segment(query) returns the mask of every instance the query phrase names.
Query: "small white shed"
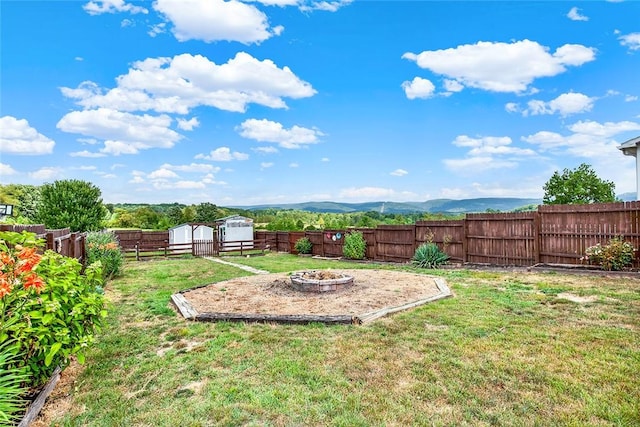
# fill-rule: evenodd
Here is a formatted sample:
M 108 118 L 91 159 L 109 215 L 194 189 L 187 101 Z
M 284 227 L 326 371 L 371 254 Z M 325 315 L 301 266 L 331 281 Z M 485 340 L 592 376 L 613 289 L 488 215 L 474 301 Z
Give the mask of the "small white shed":
M 198 240 L 203 240 L 214 241 L 214 227 L 204 224 L 186 223 L 175 226 L 169 229 L 169 244 L 188 244 Z
M 216 220 L 218 231 L 218 240 L 222 248 L 228 249 L 237 247 L 238 248 L 249 249 L 253 248 L 254 233 L 253 224 L 253 220 L 239 215 L 234 215 Z

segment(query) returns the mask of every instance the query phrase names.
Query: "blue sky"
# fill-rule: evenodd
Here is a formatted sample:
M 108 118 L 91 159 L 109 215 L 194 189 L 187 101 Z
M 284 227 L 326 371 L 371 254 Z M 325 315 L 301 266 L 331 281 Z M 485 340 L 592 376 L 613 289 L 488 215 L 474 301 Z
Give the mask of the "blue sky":
M 421 201 L 438 198 L 509 197 L 542 198 L 544 184 L 555 171 L 590 163 L 600 177 L 615 182 L 617 193 L 635 192 L 635 160 L 616 149 L 621 143 L 640 134 L 640 2 L 483 1 L 461 2 L 411 1 L 270 0 L 42 1 L 1 1 L 0 173 L 2 183 L 40 184 L 58 179 L 83 179 L 100 186 L 105 202 L 188 203 L 209 202 L 224 206 L 315 201 Z

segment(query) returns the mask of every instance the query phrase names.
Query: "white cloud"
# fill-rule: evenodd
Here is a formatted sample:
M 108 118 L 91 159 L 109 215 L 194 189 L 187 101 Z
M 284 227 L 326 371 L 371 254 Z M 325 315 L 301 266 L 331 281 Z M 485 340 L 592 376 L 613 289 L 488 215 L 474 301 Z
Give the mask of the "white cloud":
M 638 96 L 628 95 L 626 95 L 625 98 L 625 102 L 631 102 L 636 101 L 638 100 Z
M 168 179 L 179 178 L 178 174 L 177 174 L 169 169 L 161 168 L 150 173 L 148 176 L 149 179 L 161 179 L 163 180 Z
M 447 168 L 455 172 L 465 175 L 469 175 L 495 169 L 513 168 L 517 166 L 522 158 L 530 158 L 536 156 L 535 150 L 521 148 L 512 146 L 512 141 L 510 137 L 495 137 L 491 136 L 476 138 L 472 138 L 466 135 L 458 135 L 452 144 L 459 147 L 468 148 L 467 157 L 460 159 L 444 159 L 443 162 Z
M 105 13 L 128 12 L 134 14 L 141 13 L 146 14 L 148 13 L 147 9 L 129 3 L 125 3 L 124 0 L 94 0 L 96 1 L 91 1 L 82 6 L 84 10 L 91 15 L 97 15 Z
M 190 131 L 199 126 L 200 124 L 199 119 L 198 121 L 197 117 L 194 117 L 188 120 L 180 118 L 177 119 L 177 123 L 178 127 L 179 128 L 186 131 Z
M 300 164 L 293 162 L 289 164 L 289 167 L 292 168 L 297 168 L 300 166 L 298 165 Z
M 287 67 L 280 68 L 272 61 L 267 59 L 261 61 L 244 52 L 239 52 L 226 63 L 219 65 L 200 55 L 183 54 L 172 57 L 149 58 L 142 61 L 134 62 L 129 72 L 116 78 L 118 86 L 106 91 L 93 82 L 87 81 L 83 82 L 75 89 L 64 87 L 60 88 L 63 95 L 76 100 L 77 104 L 87 108 L 105 107 L 121 111 L 141 111 L 154 110 L 161 113 L 188 114 L 191 109 L 200 106 L 208 106 L 227 111 L 245 112 L 248 104 L 253 103 L 272 108 L 288 108 L 283 98 L 299 99 L 313 96 L 316 92 L 310 84 L 300 79 Z
M 261 163 L 260 164 L 261 170 L 273 167 L 274 165 L 274 163 L 272 162 L 263 162 Z
M 401 191 L 397 191 L 389 188 L 373 187 L 352 187 L 343 189 L 339 193 L 339 198 L 352 201 L 358 201 L 362 202 L 367 201 L 382 201 L 386 200 L 405 201 L 415 200 L 419 196 L 413 192 Z
M 447 168 L 455 172 L 470 175 L 477 173 L 495 169 L 514 168 L 519 164 L 517 162 L 506 160 L 496 160 L 495 158 L 488 156 L 482 157 L 472 157 L 460 159 L 444 159 L 443 162 Z
M 200 159 L 214 161 L 219 161 L 246 160 L 249 158 L 248 154 L 239 152 L 232 152 L 229 147 L 219 147 L 208 154 L 204 154 L 200 153 L 195 156 L 195 159 Z
M 205 182 L 197 181 L 191 181 L 183 180 L 181 181 L 171 182 L 161 181 L 157 181 L 153 183 L 153 187 L 158 190 L 179 189 L 202 189 L 206 188 Z
M 322 132 L 314 128 L 306 128 L 295 125 L 289 129 L 285 129 L 281 123 L 271 121 L 264 119 L 247 119 L 236 128 L 241 136 L 263 142 L 277 143 L 280 147 L 290 149 L 297 149 L 309 144 L 314 144 L 319 142 L 319 137 L 324 136 Z
M 541 115 L 558 113 L 560 116 L 564 117 L 575 114 L 591 111 L 595 98 L 592 98 L 580 93 L 575 93 L 571 92 L 563 94 L 548 102 L 537 100 L 532 100 L 528 102 L 528 108 L 521 113 L 525 116 L 530 115 Z
M 408 99 L 414 99 L 418 98 L 425 99 L 433 96 L 435 89 L 435 87 L 432 82 L 426 79 L 419 77 L 415 77 L 411 82 L 407 81 L 403 82 L 401 86 L 405 92 Z
M 166 24 L 165 22 L 150 26 L 150 28 L 147 32 L 147 34 L 151 37 L 155 37 L 166 32 Z
M 221 0 L 156 0 L 153 4 L 153 8 L 164 16 L 173 24 L 172 31 L 177 40 L 183 42 L 189 40 L 201 40 L 207 42 L 211 42 L 224 40 L 240 42 L 246 44 L 259 43 L 271 37 L 281 30 L 275 30 L 270 27 L 267 16 L 254 6 L 234 0 L 227 1 Z
M 136 115 L 104 108 L 94 110 L 74 111 L 65 115 L 56 126 L 64 132 L 75 133 L 104 140 L 104 147 L 99 151 L 103 153 L 116 155 L 125 154 L 136 154 L 141 150 L 156 148 L 171 148 L 183 137 L 169 127 L 172 121 L 171 117 L 164 115 L 156 116 L 146 115 Z
M 83 150 L 83 151 L 69 153 L 70 157 L 75 157 L 94 158 L 105 157 L 106 155 L 105 153 L 95 152 L 91 152 L 87 150 Z
M 445 88 L 448 92 L 459 92 L 463 90 L 464 86 L 460 83 L 458 81 L 449 79 L 445 79 L 443 83 Z
M 625 35 L 620 36 L 619 38 L 621 45 L 626 46 L 631 50 L 639 50 L 640 48 L 640 32 L 636 33 L 632 33 Z
M 17 119 L 11 116 L 0 117 L 0 152 L 9 154 L 28 155 L 37 155 L 52 154 L 55 142 L 38 132 L 35 128 L 31 127 L 26 119 Z
M 640 123 L 626 121 L 601 123 L 593 121 L 580 121 L 567 127 L 571 134 L 565 136 L 555 132 L 543 131 L 521 138 L 527 142 L 536 145 L 543 151 L 563 152 L 572 156 L 596 159 L 610 158 L 621 154 L 617 148 L 621 144 L 612 138 L 617 135 L 629 132 L 640 131 Z
M 13 175 L 17 173 L 15 169 L 14 169 L 8 164 L 0 163 L 0 176 L 4 176 Z
M 586 16 L 580 13 L 578 7 L 574 7 L 568 12 L 567 17 L 570 19 L 574 21 L 587 21 L 590 19 Z
M 519 111 L 519 105 L 516 103 L 511 102 L 506 104 L 505 105 L 505 109 L 507 112 L 514 113 Z
M 531 83 L 537 78 L 554 76 L 564 72 L 567 66 L 578 66 L 595 59 L 595 49 L 575 44 L 564 44 L 551 55 L 548 48 L 528 39 L 510 43 L 496 42 L 481 42 L 471 45 L 461 45 L 455 48 L 431 51 L 424 51 L 418 54 L 407 52 L 401 57 L 416 62 L 418 66 L 457 82 L 462 86 L 497 92 L 511 92 L 520 93 L 526 91 Z
M 324 158 L 321 158 L 321 162 L 330 162 L 330 158 L 326 157 L 322 157 Z
M 299 8 L 303 11 L 311 11 L 318 10 L 322 11 L 335 12 L 341 8 L 352 3 L 354 0 L 326 0 L 324 1 L 311 1 L 306 3 L 302 3 Z
M 143 177 L 135 175 L 129 182 L 130 183 L 137 184 L 141 184 L 146 182 Z
M 173 165 L 165 163 L 159 168 L 169 170 L 173 170 L 190 173 L 215 173 L 219 172 L 220 168 L 209 164 L 197 163 L 193 163 L 186 165 Z
M 404 176 L 408 174 L 409 173 L 405 170 L 401 169 L 396 169 L 390 173 L 390 175 L 395 176 Z
M 58 167 L 44 167 L 28 174 L 30 177 L 36 180 L 45 181 L 54 180 L 63 177 L 62 169 Z
M 279 151 L 276 147 L 270 146 L 266 146 L 264 147 L 258 147 L 252 148 L 252 150 L 260 153 L 267 154 L 271 154 L 279 152 Z

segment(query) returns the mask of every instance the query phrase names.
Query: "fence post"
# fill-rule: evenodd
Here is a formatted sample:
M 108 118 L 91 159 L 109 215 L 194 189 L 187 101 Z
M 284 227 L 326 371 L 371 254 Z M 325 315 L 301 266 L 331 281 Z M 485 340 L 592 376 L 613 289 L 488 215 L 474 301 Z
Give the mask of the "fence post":
M 168 240 L 164 240 L 165 245 L 164 246 L 164 255 L 166 259 L 167 256 L 167 252 Z
M 45 249 L 48 250 L 54 250 L 55 252 L 55 247 L 53 233 L 49 231 L 47 231 L 45 236 L 46 244 Z
M 540 264 L 541 240 L 542 239 L 541 232 L 541 218 L 540 214 L 538 210 L 534 211 L 533 222 L 534 246 L 533 251 L 534 249 L 534 264 Z
M 139 248 L 139 242 L 140 241 L 136 242 L 135 248 L 136 258 L 137 261 L 140 261 Z
M 466 214 L 465 217 L 462 221 L 463 225 L 462 240 L 462 260 L 463 264 L 467 263 L 468 261 L 468 254 L 467 256 L 468 248 L 468 227 L 466 219 Z
M 76 240 L 77 233 L 71 233 L 69 237 L 69 249 L 67 256 L 71 258 L 76 258 L 75 250 Z

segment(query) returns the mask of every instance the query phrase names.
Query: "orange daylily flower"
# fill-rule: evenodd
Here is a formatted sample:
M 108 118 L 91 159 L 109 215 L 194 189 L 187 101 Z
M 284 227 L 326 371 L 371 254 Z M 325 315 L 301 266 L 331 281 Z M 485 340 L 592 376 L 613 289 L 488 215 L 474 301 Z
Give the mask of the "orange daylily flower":
M 41 277 L 34 273 L 33 273 L 26 277 L 24 281 L 24 288 L 27 289 L 32 287 L 36 289 L 38 292 L 43 288 L 45 284 Z

